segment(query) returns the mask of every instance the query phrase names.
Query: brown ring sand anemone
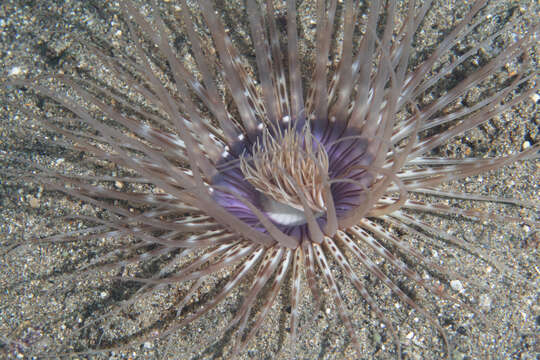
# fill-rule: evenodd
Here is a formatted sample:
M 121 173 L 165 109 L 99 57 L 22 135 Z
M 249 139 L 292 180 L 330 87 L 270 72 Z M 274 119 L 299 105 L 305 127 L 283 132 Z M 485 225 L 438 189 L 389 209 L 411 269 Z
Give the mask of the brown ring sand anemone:
M 140 9 L 130 2 L 121 2 L 129 39 L 115 38 L 116 52 L 105 43 L 85 45 L 107 74 L 52 75 L 9 83 L 54 100 L 61 108 L 46 100 L 47 127 L 68 150 L 81 150 L 85 162 L 96 164 L 95 173 L 78 175 L 37 165 L 41 183 L 107 211 L 90 217 L 83 211 L 74 218 L 87 226 L 41 240 L 57 244 L 75 241 L 83 247 L 96 247 L 96 253 L 44 280 L 56 282 L 44 294 L 67 298 L 82 283 L 104 296 L 84 309 L 93 315 L 71 314 L 77 321 L 63 347 L 41 350 L 95 355 L 161 339 L 166 345 L 154 357 L 194 357 L 174 348 L 175 337 L 197 338 L 198 317 L 202 314 L 213 353 L 225 346 L 225 358 L 255 347 L 253 339 L 259 326 L 289 327 L 290 349 L 280 350 L 289 358 L 305 344 L 306 331 L 318 321 L 301 310 L 308 305 L 315 316 L 321 304 L 344 325 L 336 353 L 349 356 L 411 357 L 426 345 L 421 357 L 434 359 L 460 345 L 452 324 L 447 324 L 442 308 L 457 305 L 463 313 L 484 317 L 477 307 L 478 299 L 452 290 L 487 285 L 453 265 L 472 255 L 478 263 L 495 266 L 507 277 L 520 277 L 482 245 L 458 237 L 425 222 L 429 214 L 470 225 L 470 217 L 485 222 L 526 224 L 533 234 L 537 223 L 525 214 L 507 215 L 482 207 L 486 203 L 506 203 L 534 211 L 537 199 L 522 201 L 442 190 L 438 186 L 499 168 L 516 160 L 537 158 L 537 144 L 518 154 L 493 158 L 442 156 L 442 147 L 536 94 L 535 27 L 506 47 L 485 55 L 481 49 L 495 45 L 515 25 L 511 20 L 477 41 L 478 28 L 488 27 L 483 2 L 475 2 L 426 55 L 417 54 L 413 45 L 422 35 L 425 15 L 432 11 L 430 4 L 410 3 L 402 8 L 393 3 L 319 2 L 312 7 L 315 14 L 313 56 L 305 60 L 310 28 L 297 23 L 306 9 L 301 6 L 296 17 L 294 3 L 266 3 L 266 11 L 253 1 L 246 1 L 247 11 L 230 9 L 217 16 L 210 1 L 202 1 L 190 13 L 179 0 L 178 26 L 155 5 Z M 434 339 L 414 339 L 404 316 L 416 317 L 439 333 Z M 387 339 L 366 341 L 362 328 L 367 317 Z M 159 301 L 160 312 L 154 318 L 129 314 L 148 311 L 140 304 Z M 7 335 L 1 339 L 22 352 L 27 337 Z M 183 52 L 172 45 L 180 28 L 190 50 Z M 255 357 L 273 356 L 286 341 L 281 338 L 265 353 L 247 353 Z M 241 57 L 242 36 L 251 33 L 250 54 Z M 115 329 L 119 321 L 136 323 L 138 330 Z M 4 254 L 6 258 L 22 247 L 19 238 Z M 228 329 L 237 329 L 229 341 L 216 343 Z M 462 199 L 474 200 L 474 208 L 460 205 Z M 235 15 L 241 15 L 239 28 L 233 28 Z M 223 315 L 222 303 L 235 312 Z M 266 316 L 269 312 L 286 318 L 278 320 Z M 202 352 L 194 345 L 187 348 L 194 354 Z M 31 117 L 31 111 L 22 106 L 20 111 Z M 469 349 L 472 354 L 483 354 L 482 349 Z M 319 344 L 324 359 L 327 345 Z M 118 285 L 122 294 L 110 295 Z M 443 262 L 438 252 L 450 254 Z M 29 286 L 25 281 L 12 288 Z

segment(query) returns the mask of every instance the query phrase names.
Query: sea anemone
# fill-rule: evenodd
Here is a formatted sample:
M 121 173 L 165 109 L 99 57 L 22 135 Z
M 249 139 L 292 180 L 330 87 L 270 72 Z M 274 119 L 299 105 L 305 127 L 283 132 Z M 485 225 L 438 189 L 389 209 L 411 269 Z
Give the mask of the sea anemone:
M 432 2 L 318 1 L 311 4 L 247 0 L 236 7 L 204 0 L 189 5 L 183 0 L 167 6 L 121 0 L 118 32 L 110 40 L 90 32 L 91 42 L 77 34 L 77 42 L 86 49 L 92 66 L 81 64 L 67 72 L 8 79 L 8 102 L 29 118 L 39 116 L 53 143 L 67 150 L 75 169 L 62 169 L 32 161 L 34 171 L 20 176 L 90 205 L 63 219 L 65 231 L 31 241 L 81 252 L 43 278 L 26 278 L 8 287 L 15 294 L 35 282 L 44 282 L 55 309 L 70 309 L 66 339 L 57 334 L 30 346 L 46 333 L 44 324 L 35 325 L 34 332 L 16 330 L 1 337 L 9 354 L 29 350 L 29 355 L 93 355 L 141 347 L 157 358 L 187 358 L 208 356 L 272 358 L 276 356 L 314 358 L 303 350 L 311 345 L 319 358 L 372 356 L 437 358 L 457 350 L 476 356 L 485 349 L 466 349 L 456 334 L 465 331 L 445 314 L 458 306 L 464 319 L 474 317 L 489 330 L 492 326 L 481 310 L 489 307 L 490 297 L 472 296 L 465 287 L 489 288 L 476 271 L 462 269 L 458 264 L 472 259 L 526 286 L 535 284 L 500 258 L 496 240 L 482 241 L 451 232 L 437 220 L 452 222 L 459 228 L 478 223 L 518 224 L 535 236 L 537 198 L 524 201 L 486 193 L 475 183 L 468 192 L 449 188 L 447 184 L 502 168 L 518 160 L 537 160 L 539 147 L 531 134 L 521 152 L 502 154 L 476 138 L 489 120 L 504 124 L 500 117 L 536 94 L 536 27 L 520 28 L 522 9 L 486 10 L 486 0 L 469 4 L 436 41 L 419 48 L 433 16 Z M 312 345 L 310 333 L 323 313 L 338 318 L 344 333 L 327 327 Z M 29 245 L 28 236 L 5 244 L 5 264 L 18 267 L 8 257 Z M 81 286 L 91 299 L 84 306 L 68 303 Z M 419 321 L 435 332 L 417 336 L 411 322 Z M 31 99 L 38 106 L 14 105 L 18 96 Z M 29 204 L 39 208 L 39 199 L 32 197 Z M 153 341 L 162 343 L 161 350 L 153 350 Z M 262 337 L 274 331 L 280 339 Z M 523 34 L 508 40 L 514 30 Z M 187 343 L 178 348 L 178 337 Z

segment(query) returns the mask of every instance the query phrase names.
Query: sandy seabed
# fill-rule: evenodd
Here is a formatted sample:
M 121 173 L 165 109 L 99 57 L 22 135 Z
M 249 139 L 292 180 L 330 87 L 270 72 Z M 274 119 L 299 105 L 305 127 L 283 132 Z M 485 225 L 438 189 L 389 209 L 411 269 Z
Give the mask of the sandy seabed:
M 81 280 L 71 284 L 58 280 L 74 271 L 77 265 L 107 249 L 106 239 L 60 245 L 35 245 L 19 246 L 5 254 L 5 250 L 15 243 L 28 242 L 34 238 L 75 229 L 78 224 L 63 217 L 73 213 L 102 216 L 102 211 L 58 193 L 45 191 L 37 182 L 15 176 L 17 172 L 31 171 L 28 160 L 78 173 L 86 169 L 83 158 L 63 149 L 50 132 L 43 129 L 38 118 L 28 118 L 19 109 L 26 106 L 39 106 L 43 112 L 56 111 L 47 101 L 31 94 L 0 86 L 0 216 L 0 297 L 0 344 L 8 339 L 19 342 L 0 345 L 0 358 L 26 358 L 33 352 L 65 351 L 70 338 L 76 343 L 98 340 L 95 331 L 72 336 L 72 327 L 102 314 L 116 300 L 133 291 L 132 287 L 108 281 Z M 540 351 L 538 289 L 539 271 L 538 234 L 524 224 L 501 224 L 475 223 L 452 217 L 441 218 L 424 216 L 425 221 L 474 243 L 527 280 L 522 282 L 503 276 L 491 265 L 464 251 L 448 246 L 437 251 L 443 264 L 479 281 L 487 287 L 487 292 L 464 282 L 465 297 L 480 307 L 487 319 L 486 326 L 464 309 L 437 301 L 416 286 L 410 289 L 415 299 L 429 310 L 448 332 L 449 339 L 454 345 L 452 359 L 536 359 Z M 75 67 L 92 68 L 91 61 L 74 39 L 90 32 L 112 41 L 126 27 L 118 20 L 119 10 L 114 4 L 101 7 L 101 1 L 28 1 L 4 0 L 0 6 L 0 84 L 16 75 L 30 78 L 47 73 L 71 73 Z M 350 308 L 365 353 L 355 356 L 330 298 L 324 303 L 321 314 L 310 324 L 306 315 L 302 317 L 302 336 L 297 344 L 296 355 L 297 359 L 391 358 L 394 350 L 391 338 L 348 283 L 341 289 L 352 302 Z M 531 99 L 511 111 L 468 133 L 440 151 L 450 154 L 504 154 L 538 141 L 539 121 L 535 99 Z M 240 292 L 236 292 L 218 307 L 214 313 L 168 339 L 136 345 L 118 353 L 82 356 L 89 358 L 175 359 L 220 358 L 219 345 L 197 356 L 197 347 L 214 339 L 218 330 L 240 304 Z M 407 359 L 438 359 L 442 351 L 442 341 L 435 328 L 423 318 L 401 303 L 373 279 L 366 279 L 370 290 L 397 326 Z M 447 189 L 514 198 L 539 203 L 539 161 L 527 161 L 479 176 L 448 185 Z M 257 338 L 243 355 L 242 359 L 271 359 L 280 348 L 279 358 L 289 358 L 287 298 L 282 296 Z M 111 320 L 105 336 L 134 332 L 140 323 L 148 323 L 171 305 L 177 288 L 155 294 Z M 488 10 L 494 14 L 514 14 L 523 33 L 529 30 L 540 10 L 536 1 L 492 1 Z M 453 6 L 436 2 L 424 26 L 430 30 L 419 41 L 419 46 L 430 44 L 455 21 Z M 534 210 L 487 203 L 462 203 L 461 206 L 534 218 Z M 304 314 L 316 312 L 307 289 L 303 296 L 302 310 Z M 226 350 L 231 345 L 225 340 L 221 345 Z M 456 6 L 456 13 L 463 12 L 464 6 Z M 531 61 L 537 65 L 537 50 Z M 223 8 L 234 7 L 227 1 Z

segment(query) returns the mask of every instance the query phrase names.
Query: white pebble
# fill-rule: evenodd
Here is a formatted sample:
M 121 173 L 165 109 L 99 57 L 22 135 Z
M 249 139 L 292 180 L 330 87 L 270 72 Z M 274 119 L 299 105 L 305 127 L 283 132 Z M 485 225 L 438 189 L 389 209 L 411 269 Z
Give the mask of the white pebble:
M 485 294 L 481 294 L 479 298 L 479 306 L 486 311 L 490 310 L 492 304 L 492 300 L 491 297 Z
M 26 72 L 22 67 L 18 66 L 14 66 L 14 67 L 10 69 L 9 74 L 9 76 L 17 76 L 26 73 Z
M 463 286 L 460 280 L 452 280 L 450 283 L 451 288 L 456 291 L 460 292 L 463 291 Z

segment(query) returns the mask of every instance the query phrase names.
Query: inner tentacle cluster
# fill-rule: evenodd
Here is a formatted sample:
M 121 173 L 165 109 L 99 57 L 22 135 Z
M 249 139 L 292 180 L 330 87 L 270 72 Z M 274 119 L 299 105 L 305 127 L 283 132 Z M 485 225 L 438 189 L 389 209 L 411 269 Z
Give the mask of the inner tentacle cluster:
M 328 207 L 332 206 L 338 219 L 351 210 L 361 205 L 366 198 L 365 192 L 371 185 L 374 177 L 368 170 L 374 157 L 368 152 L 368 140 L 358 132 L 330 123 L 321 131 L 312 131 L 309 121 L 303 125 L 292 125 L 288 123 L 263 129 L 255 136 L 245 136 L 226 153 L 221 160 L 220 173 L 212 179 L 211 185 L 215 188 L 213 195 L 219 204 L 243 221 L 262 232 L 267 232 L 260 220 L 245 203 L 245 199 L 260 210 L 284 233 L 300 238 L 308 234 L 306 211 L 312 211 L 321 230 L 327 222 Z M 328 186 L 332 201 L 330 206 L 328 200 Z
M 314 139 L 307 122 L 303 129 L 299 132 L 290 127 L 273 135 L 268 129 L 263 130 L 262 140 L 255 143 L 252 157 L 240 157 L 240 163 L 241 169 L 246 179 L 260 192 L 278 203 L 300 211 L 304 210 L 301 194 L 311 210 L 320 215 L 327 211 L 324 199 L 324 184 L 328 179 L 328 170 L 329 166 L 328 157 L 325 148 Z

